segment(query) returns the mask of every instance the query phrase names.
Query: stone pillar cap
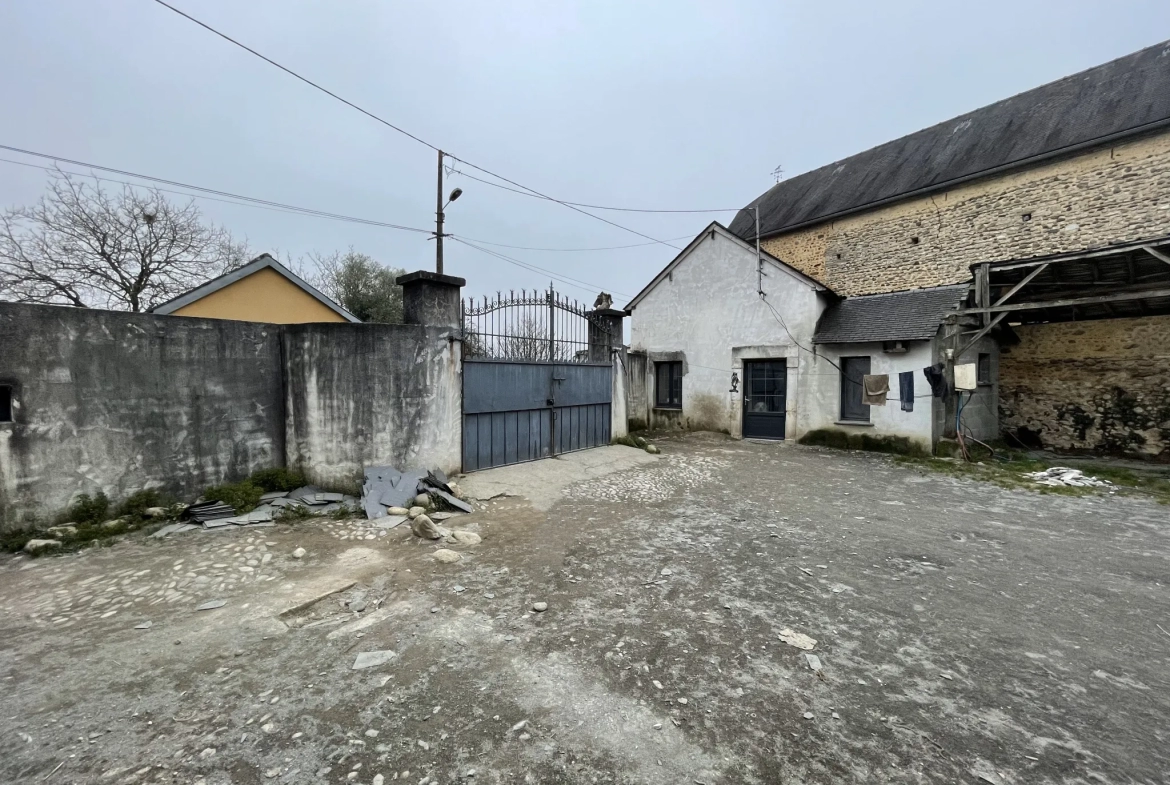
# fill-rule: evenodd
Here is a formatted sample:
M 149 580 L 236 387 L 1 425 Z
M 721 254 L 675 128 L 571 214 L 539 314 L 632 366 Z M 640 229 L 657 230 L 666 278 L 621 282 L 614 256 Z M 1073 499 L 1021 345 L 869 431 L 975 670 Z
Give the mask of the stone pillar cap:
M 466 280 L 460 277 L 450 276 L 429 271 L 421 270 L 402 275 L 396 278 L 396 284 L 402 286 L 417 281 L 424 281 L 451 285 L 461 287 L 466 285 Z

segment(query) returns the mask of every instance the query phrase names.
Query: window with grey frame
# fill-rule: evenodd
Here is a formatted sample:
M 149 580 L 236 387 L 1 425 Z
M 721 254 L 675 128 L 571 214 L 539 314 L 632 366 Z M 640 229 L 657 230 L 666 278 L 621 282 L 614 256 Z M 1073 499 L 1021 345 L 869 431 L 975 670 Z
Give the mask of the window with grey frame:
M 992 385 L 992 378 L 991 353 L 979 353 L 977 359 L 977 384 L 982 385 Z
M 682 409 L 682 388 L 683 370 L 681 361 L 655 362 L 655 408 Z
M 863 378 L 870 373 L 871 365 L 871 357 L 864 357 L 844 357 L 840 358 L 841 382 L 840 407 L 840 417 L 841 421 L 858 422 L 870 422 L 870 406 L 863 402 Z

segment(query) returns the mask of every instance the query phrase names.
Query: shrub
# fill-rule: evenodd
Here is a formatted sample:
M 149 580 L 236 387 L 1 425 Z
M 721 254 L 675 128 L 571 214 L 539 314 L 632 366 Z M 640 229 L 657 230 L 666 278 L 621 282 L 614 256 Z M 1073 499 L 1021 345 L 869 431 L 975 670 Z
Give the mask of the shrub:
M 82 494 L 69 508 L 67 515 L 68 522 L 82 525 L 99 523 L 107 519 L 109 511 L 109 500 L 101 491 L 92 497 L 87 494 Z
M 152 507 L 168 507 L 171 501 L 165 498 L 159 491 L 151 489 L 137 492 L 126 499 L 116 508 L 116 517 L 145 517 L 145 510 Z
M 207 500 L 214 500 L 219 501 L 233 508 L 238 515 L 252 510 L 259 504 L 261 495 L 265 492 L 262 488 L 254 484 L 249 479 L 240 482 L 211 487 L 204 491 L 203 498 Z

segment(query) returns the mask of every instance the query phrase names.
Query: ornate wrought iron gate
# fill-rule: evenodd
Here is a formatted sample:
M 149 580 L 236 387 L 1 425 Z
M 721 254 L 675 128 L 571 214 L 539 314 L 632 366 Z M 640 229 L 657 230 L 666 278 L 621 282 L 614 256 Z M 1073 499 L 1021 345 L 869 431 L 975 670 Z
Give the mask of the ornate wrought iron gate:
M 469 471 L 516 463 L 608 444 L 611 437 L 612 348 L 616 343 L 611 323 L 575 302 L 565 299 L 551 288 L 547 291 L 463 301 L 463 470 Z

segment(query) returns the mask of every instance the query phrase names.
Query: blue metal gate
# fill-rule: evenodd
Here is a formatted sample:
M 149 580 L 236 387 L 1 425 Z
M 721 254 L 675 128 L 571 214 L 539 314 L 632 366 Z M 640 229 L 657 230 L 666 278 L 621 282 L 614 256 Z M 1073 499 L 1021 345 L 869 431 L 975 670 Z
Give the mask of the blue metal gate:
M 609 324 L 577 303 L 562 298 L 550 288 L 547 292 L 522 293 L 463 303 L 463 468 L 465 472 L 528 461 L 608 444 L 611 438 L 612 348 L 614 341 Z
M 532 460 L 608 444 L 611 437 L 611 365 L 481 360 L 468 359 L 463 367 L 463 468 L 465 472 Z

